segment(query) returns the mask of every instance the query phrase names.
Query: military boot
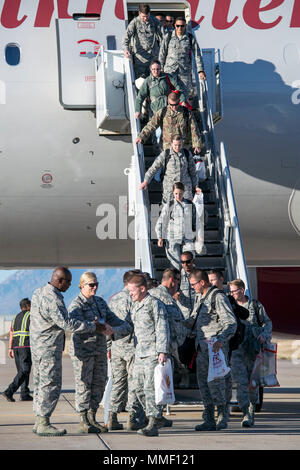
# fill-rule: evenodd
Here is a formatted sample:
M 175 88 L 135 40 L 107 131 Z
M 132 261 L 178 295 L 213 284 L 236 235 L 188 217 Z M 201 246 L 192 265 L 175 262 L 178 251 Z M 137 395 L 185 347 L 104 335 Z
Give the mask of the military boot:
M 136 419 L 136 415 L 133 413 L 128 413 L 126 425 L 126 429 L 129 431 L 138 430 L 143 428 L 144 426 L 145 428 L 145 424 L 139 424 Z
M 226 406 L 224 405 L 220 406 L 217 406 L 218 415 L 217 418 L 216 430 L 220 430 L 228 428 L 227 427 L 227 421 Z
M 39 421 L 37 416 L 36 419 L 36 420 L 33 427 L 32 432 L 35 433 L 36 433 Z
M 51 425 L 50 422 L 49 417 L 44 417 L 38 416 L 37 419 L 34 429 L 35 429 L 35 433 L 40 436 L 50 437 L 54 436 L 54 437 L 66 435 L 66 430 L 64 429 L 58 429 Z
M 87 410 L 80 412 L 79 417 L 80 415 L 79 432 L 82 433 L 94 433 L 96 434 L 100 433 L 100 430 L 89 422 L 87 415 Z
M 248 407 L 244 407 L 242 408 L 243 418 L 241 424 L 242 427 L 246 427 L 247 428 L 251 427 L 251 418 Z
M 182 375 L 180 383 L 178 384 L 178 388 L 183 389 L 188 389 L 189 387 L 189 375 L 190 374 L 186 373 Z
M 108 432 L 108 428 L 107 427 L 102 425 L 96 421 L 96 411 L 91 409 L 87 411 L 87 417 L 89 424 L 93 426 L 98 429 L 98 433 L 103 432 L 105 433 Z
M 201 425 L 196 425 L 195 427 L 195 431 L 216 431 L 216 424 L 214 416 L 214 406 L 206 406 L 204 410 L 202 417 L 203 417 L 204 421 Z
M 171 420 L 166 419 L 164 416 L 159 416 L 156 420 L 158 429 L 159 428 L 168 427 L 172 427 L 173 421 Z
M 157 419 L 151 416 L 150 418 L 149 416 L 149 421 L 148 425 L 144 428 L 137 431 L 137 433 L 148 437 L 157 436 L 159 435 L 157 423 Z
M 255 422 L 255 414 L 256 404 L 250 403 L 248 411 L 251 419 L 251 426 L 253 426 Z
M 119 423 L 117 417 L 117 413 L 113 412 L 110 412 L 107 424 L 107 429 L 110 430 L 123 430 L 123 424 Z

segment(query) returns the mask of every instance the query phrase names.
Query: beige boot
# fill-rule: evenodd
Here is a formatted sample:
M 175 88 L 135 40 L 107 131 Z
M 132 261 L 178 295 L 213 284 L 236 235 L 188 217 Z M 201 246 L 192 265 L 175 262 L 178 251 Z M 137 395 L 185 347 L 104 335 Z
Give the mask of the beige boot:
M 250 416 L 251 422 L 251 426 L 253 426 L 255 422 L 255 414 L 256 404 L 250 403 L 249 409 L 248 411 Z
M 136 415 L 133 413 L 128 413 L 126 425 L 126 429 L 129 431 L 138 430 L 142 428 L 143 426 L 139 424 L 138 423 L 136 420 Z
M 220 405 L 218 406 L 217 407 L 218 414 L 217 418 L 216 429 L 217 431 L 220 430 L 226 429 L 228 425 L 227 426 L 227 421 L 226 406 L 224 405 Z
M 246 427 L 247 428 L 251 427 L 251 417 L 249 411 L 250 410 L 246 407 L 244 407 L 243 409 L 242 407 L 243 418 L 241 424 L 242 427 Z
M 66 434 L 66 430 L 64 429 L 58 429 L 51 425 L 49 417 L 45 417 L 37 416 L 37 421 L 34 428 L 35 429 L 35 433 L 40 436 L 50 437 L 54 436 L 62 436 Z
M 108 428 L 102 425 L 96 421 L 96 411 L 91 409 L 87 411 L 87 414 L 88 422 L 92 425 L 98 429 L 98 433 L 103 432 L 105 433 L 108 432 Z
M 117 413 L 113 412 L 109 412 L 109 416 L 108 420 L 107 425 L 108 430 L 123 430 L 123 424 L 119 423 L 117 417 Z
M 157 436 L 159 435 L 157 423 L 157 419 L 153 417 L 149 417 L 149 421 L 148 425 L 144 428 L 137 431 L 137 433 L 148 437 Z
M 99 429 L 92 425 L 89 421 L 87 417 L 87 412 L 86 410 L 79 413 L 80 417 L 79 430 L 80 433 L 94 433 L 96 434 L 100 433 Z

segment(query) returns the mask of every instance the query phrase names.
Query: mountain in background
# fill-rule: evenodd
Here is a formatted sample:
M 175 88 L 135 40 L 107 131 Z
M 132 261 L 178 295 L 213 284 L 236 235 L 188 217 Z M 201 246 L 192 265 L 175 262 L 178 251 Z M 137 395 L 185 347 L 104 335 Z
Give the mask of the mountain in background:
M 50 280 L 53 269 L 47 270 L 21 270 L 16 272 L 0 283 L 0 297 L 1 301 L 0 308 L 0 315 L 10 316 L 14 315 L 20 311 L 19 303 L 21 299 L 27 297 L 31 299 L 33 292 L 38 288 L 46 284 Z M 87 268 L 85 269 L 71 269 L 72 275 L 72 286 L 63 294 L 67 308 L 71 302 L 79 294 L 79 281 L 82 274 L 86 271 L 91 271 L 96 273 L 99 283 L 97 295 L 103 297 L 105 301 L 108 301 L 111 295 L 119 291 L 124 287 L 122 281 L 123 275 L 127 268 L 113 269 L 97 269 Z

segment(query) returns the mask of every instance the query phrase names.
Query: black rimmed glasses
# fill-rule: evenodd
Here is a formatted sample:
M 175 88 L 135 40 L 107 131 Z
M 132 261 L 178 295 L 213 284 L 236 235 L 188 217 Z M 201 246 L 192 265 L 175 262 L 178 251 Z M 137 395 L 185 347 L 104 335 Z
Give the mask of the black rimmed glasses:
M 240 292 L 240 288 L 238 288 L 238 289 L 230 291 L 230 294 L 233 294 L 238 292 L 239 290 Z

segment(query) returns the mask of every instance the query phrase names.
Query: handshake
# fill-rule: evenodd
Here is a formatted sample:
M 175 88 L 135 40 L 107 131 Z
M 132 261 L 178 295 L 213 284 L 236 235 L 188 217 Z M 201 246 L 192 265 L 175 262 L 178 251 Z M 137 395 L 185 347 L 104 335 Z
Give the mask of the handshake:
M 94 322 L 96 326 L 96 332 L 98 332 L 108 336 L 113 335 L 114 331 L 112 327 L 107 323 L 99 323 L 97 319 L 96 318 Z

